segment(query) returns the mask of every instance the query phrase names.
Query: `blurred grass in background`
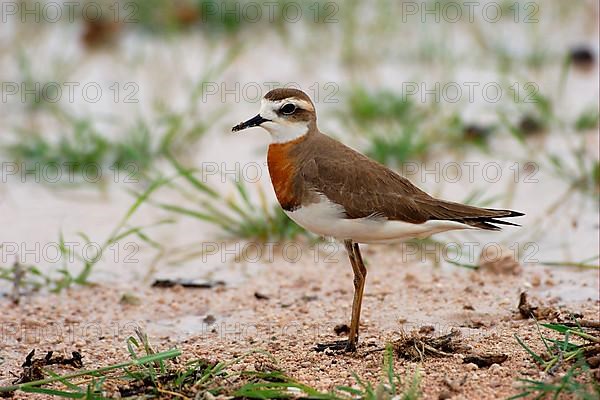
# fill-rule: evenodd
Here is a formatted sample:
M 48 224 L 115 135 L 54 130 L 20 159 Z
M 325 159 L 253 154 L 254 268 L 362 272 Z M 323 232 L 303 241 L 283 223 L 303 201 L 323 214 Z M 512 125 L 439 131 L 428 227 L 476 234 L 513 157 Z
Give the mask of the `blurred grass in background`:
M 200 162 L 192 156 L 201 149 L 203 138 L 225 114 L 230 125 L 235 119 L 227 103 L 210 112 L 204 111 L 209 104 L 199 101 L 204 82 L 217 82 L 229 74 L 238 75 L 245 66 L 238 63 L 261 45 L 290 47 L 279 58 L 302 63 L 312 51 L 317 65 L 323 52 L 314 46 L 332 47 L 322 62 L 338 69 L 336 104 L 320 107 L 321 115 L 340 124 L 330 133 L 356 142 L 367 155 L 400 171 L 406 162 L 427 162 L 451 154 L 458 160 L 478 154 L 540 164 L 547 172 L 565 181 L 568 188 L 599 198 L 598 156 L 587 150 L 590 132 L 597 132 L 599 116 L 597 101 L 566 115 L 561 107 L 569 76 L 583 77 L 597 67 L 596 49 L 574 42 L 559 48 L 543 41 L 540 35 L 552 19 L 572 24 L 572 15 L 587 15 L 588 3 L 578 1 L 567 7 L 557 1 L 547 3 L 542 10 L 532 9 L 528 2 L 501 2 L 501 17 L 492 24 L 478 16 L 473 22 L 463 19 L 456 23 L 428 19 L 427 15 L 408 13 L 405 5 L 385 0 L 368 2 L 294 1 L 289 0 L 249 2 L 207 0 L 147 1 L 99 1 L 103 18 L 91 18 L 76 12 L 74 22 L 64 17 L 57 23 L 45 23 L 50 30 L 76 26 L 79 43 L 84 48 L 83 67 L 58 60 L 43 68 L 24 43 L 13 43 L 7 57 L 17 63 L 19 79 L 28 84 L 67 80 L 102 57 L 121 53 L 130 35 L 137 39 L 128 46 L 163 42 L 173 46 L 178 40 L 194 37 L 210 44 L 208 48 L 227 53 L 217 62 L 208 62 L 196 75 L 183 101 L 187 106 L 174 106 L 168 98 L 143 99 L 145 104 L 153 102 L 150 112 L 141 113 L 141 106 L 125 119 L 108 117 L 111 126 L 106 128 L 106 110 L 82 112 L 75 106 L 49 101 L 53 94 L 43 93 L 22 105 L 22 123 L 4 127 L 0 147 L 5 159 L 22 163 L 25 167 L 70 164 L 76 175 L 92 164 L 104 170 L 122 170 L 151 181 L 165 169 L 173 168 L 172 160 L 184 157 L 187 165 Z M 507 94 L 500 103 L 484 104 L 475 116 L 464 113 L 472 104 L 425 99 L 399 90 L 397 84 L 386 85 L 379 79 L 369 79 L 380 64 L 410 71 L 417 79 L 425 79 L 430 72 L 441 80 L 451 81 L 460 69 L 470 70 L 476 65 L 494 73 Z M 261 205 L 262 213 L 250 218 L 253 201 L 264 196 L 251 187 L 234 187 L 238 194 L 254 192 L 242 197 L 242 204 L 228 203 L 239 219 L 217 218 L 215 205 L 224 202 L 222 195 L 208 197 L 202 210 L 184 209 L 185 213 L 217 222 L 234 237 L 268 239 L 295 236 L 283 214 Z M 547 142 L 561 136 L 570 144 L 562 151 L 538 149 L 540 141 Z M 423 4 L 430 9 L 445 10 L 449 2 L 431 1 Z M 148 68 L 148 60 L 129 61 L 131 69 Z M 518 50 L 509 40 L 511 32 L 524 43 Z M 553 77 L 548 85 L 539 75 L 546 68 Z M 467 38 L 469 46 L 454 44 L 454 35 Z M 176 82 L 177 71 L 165 71 L 170 83 Z M 24 23 L 15 27 L 26 32 L 32 24 Z M 514 89 L 512 81 L 530 82 Z M 498 153 L 497 148 L 520 150 Z M 52 121 L 51 133 L 47 132 L 48 120 Z M 466 12 L 465 5 L 451 3 Z M 183 212 L 180 205 L 169 210 Z M 267 224 L 259 227 L 257 218 Z M 477 118 L 483 111 L 487 118 Z
M 306 233 L 288 220 L 261 187 L 236 180 L 232 186 L 200 180 L 194 166 L 213 156 L 202 151 L 239 119 L 246 100 L 229 102 L 218 96 L 205 98 L 204 83 L 245 82 L 254 72 L 295 81 L 334 83 L 333 104 L 316 97 L 322 129 L 359 148 L 369 156 L 402 172 L 405 163 L 427 163 L 439 160 L 493 159 L 502 162 L 535 163 L 543 173 L 564 182 L 556 198 L 568 191 L 598 202 L 600 191 L 600 172 L 597 153 L 589 149 L 598 134 L 599 115 L 597 93 L 575 107 L 565 107 L 573 82 L 597 82 L 597 49 L 581 32 L 591 32 L 599 20 L 589 12 L 597 6 L 589 2 L 548 2 L 536 9 L 528 2 L 500 2 L 501 16 L 492 23 L 477 13 L 473 21 L 465 17 L 456 22 L 407 12 L 406 3 L 387 0 L 334 2 L 321 0 L 240 2 L 231 0 L 113 1 L 101 1 L 102 18 L 89 18 L 76 11 L 74 22 L 65 16 L 58 21 L 34 23 L 34 15 L 14 25 L 13 37 L 1 59 L 14 70 L 12 77 L 28 86 L 80 79 L 97 66 L 105 80 L 116 79 L 117 72 L 106 68 L 111 62 L 130 79 L 140 83 L 139 104 L 70 104 L 52 101 L 54 92 L 42 91 L 20 103 L 7 101 L 0 148 L 4 160 L 17 162 L 25 170 L 68 164 L 77 175 L 91 165 L 102 170 L 124 170 L 140 183 L 134 192 L 144 192 L 145 186 L 177 173 L 179 178 L 163 188 L 187 197 L 188 203 L 145 199 L 174 215 L 192 217 L 213 224 L 231 239 L 264 241 L 293 239 Z M 465 74 L 475 80 L 496 82 L 505 94 L 499 102 L 446 101 L 438 87 L 425 97 L 408 93 L 398 81 L 410 79 L 414 82 L 463 82 Z M 483 196 L 490 185 L 469 189 L 475 204 L 510 207 L 517 189 L 514 184 L 501 192 Z M 55 40 L 66 40 L 63 46 L 55 43 L 51 54 L 36 52 L 30 43 L 43 40 L 46 32 L 69 31 Z M 422 5 L 436 11 L 456 6 L 467 16 L 466 4 L 431 0 Z M 553 28 L 559 22 L 564 32 L 574 31 L 573 37 L 556 44 Z M 170 70 L 154 70 L 159 58 L 175 57 Z M 201 59 L 192 64 L 187 54 L 200 54 Z

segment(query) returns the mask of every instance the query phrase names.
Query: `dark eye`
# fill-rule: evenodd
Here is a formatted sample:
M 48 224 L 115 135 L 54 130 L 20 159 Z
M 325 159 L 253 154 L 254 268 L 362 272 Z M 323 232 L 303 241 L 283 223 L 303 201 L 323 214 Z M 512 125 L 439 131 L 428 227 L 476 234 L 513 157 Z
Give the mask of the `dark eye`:
M 296 109 L 296 107 L 294 104 L 288 103 L 281 107 L 280 112 L 286 115 L 289 115 L 294 113 Z

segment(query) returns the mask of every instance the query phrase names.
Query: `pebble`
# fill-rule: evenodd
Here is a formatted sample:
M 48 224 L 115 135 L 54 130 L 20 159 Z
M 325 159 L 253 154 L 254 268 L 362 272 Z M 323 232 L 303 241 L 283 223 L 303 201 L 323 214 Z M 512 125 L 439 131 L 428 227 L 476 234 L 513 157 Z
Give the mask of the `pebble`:
M 497 372 L 501 370 L 503 368 L 498 364 L 494 363 L 489 367 L 489 371 L 492 372 Z
M 465 365 L 465 369 L 468 370 L 472 370 L 470 371 L 477 370 L 479 368 L 476 364 L 472 363 L 469 363 Z
M 593 368 L 598 368 L 600 365 L 600 356 L 591 356 L 587 361 L 590 367 Z

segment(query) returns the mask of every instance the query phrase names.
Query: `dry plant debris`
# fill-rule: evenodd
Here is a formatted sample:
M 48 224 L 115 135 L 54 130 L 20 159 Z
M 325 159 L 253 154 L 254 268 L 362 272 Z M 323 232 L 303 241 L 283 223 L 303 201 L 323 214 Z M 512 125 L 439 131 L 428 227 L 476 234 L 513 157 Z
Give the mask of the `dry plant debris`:
M 157 279 L 150 285 L 154 288 L 171 288 L 176 286 L 180 286 L 186 288 L 192 288 L 209 289 L 221 286 L 225 286 L 225 282 L 221 281 L 212 281 L 196 280 L 174 279 Z
M 82 355 L 76 351 L 71 352 L 73 357 L 69 358 L 62 356 L 57 356 L 53 357 L 53 351 L 48 351 L 43 358 L 34 358 L 35 352 L 34 348 L 27 356 L 22 366 L 23 370 L 20 376 L 12 383 L 19 384 L 39 380 L 44 378 L 43 367 L 51 365 L 55 365 L 70 366 L 77 369 L 83 367 Z
M 461 334 L 459 330 L 454 329 L 448 334 L 436 337 L 431 336 L 429 333 L 422 334 L 414 331 L 408 334 L 404 333 L 399 339 L 393 342 L 393 346 L 395 353 L 400 357 L 412 361 L 423 360 L 428 357 L 443 357 L 450 356 L 466 349 L 460 340 Z
M 557 321 L 571 326 L 589 327 L 598 329 L 600 326 L 599 322 L 591 321 L 581 321 L 573 322 L 574 319 L 582 318 L 582 314 L 570 311 L 562 311 L 557 308 L 540 304 L 541 305 L 534 306 L 529 302 L 527 293 L 522 291 L 519 297 L 518 309 L 520 316 L 524 319 L 533 318 L 537 320 Z
M 469 347 L 462 342 L 462 337 L 461 333 L 458 329 L 454 329 L 448 334 L 435 337 L 432 336 L 433 330 L 430 326 L 425 326 L 408 334 L 403 334 L 401 338 L 393 342 L 393 347 L 396 354 L 400 357 L 410 361 L 422 361 L 428 357 L 448 357 L 454 354 L 461 354 L 465 353 L 463 363 L 467 364 L 472 363 L 481 368 L 489 367 L 494 364 L 500 364 L 504 362 L 508 359 L 508 355 L 504 354 L 485 353 L 481 354 L 469 353 Z
M 256 292 L 255 291 L 254 296 L 257 300 L 269 300 L 270 298 L 270 297 L 260 292 Z

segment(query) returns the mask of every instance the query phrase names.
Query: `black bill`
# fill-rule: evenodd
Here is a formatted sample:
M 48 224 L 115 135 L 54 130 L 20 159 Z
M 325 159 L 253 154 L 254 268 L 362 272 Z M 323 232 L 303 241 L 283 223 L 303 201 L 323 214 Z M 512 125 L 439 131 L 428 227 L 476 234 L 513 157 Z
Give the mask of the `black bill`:
M 235 132 L 243 130 L 247 128 L 258 126 L 264 122 L 266 122 L 270 120 L 264 118 L 259 114 L 254 117 L 233 127 L 231 132 Z

